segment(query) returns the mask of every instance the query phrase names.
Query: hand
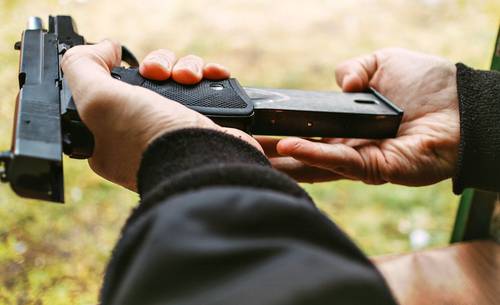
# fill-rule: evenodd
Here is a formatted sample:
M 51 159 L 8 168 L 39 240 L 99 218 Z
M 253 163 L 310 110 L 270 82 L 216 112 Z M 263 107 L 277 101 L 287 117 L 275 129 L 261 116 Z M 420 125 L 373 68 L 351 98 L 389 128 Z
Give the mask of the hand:
M 95 144 L 93 154 L 89 161 L 90 166 L 96 173 L 109 180 L 132 190 L 136 190 L 136 177 L 142 154 L 149 144 L 164 133 L 185 128 L 203 128 L 219 130 L 240 138 L 260 149 L 258 143 L 250 136 L 238 130 L 220 127 L 206 117 L 181 105 L 144 88 L 127 84 L 111 77 L 110 72 L 113 67 L 120 65 L 121 51 L 119 44 L 106 40 L 96 45 L 74 47 L 67 51 L 62 60 L 62 69 L 71 89 L 80 117 L 94 136 Z M 157 80 L 164 80 L 171 77 L 177 82 L 185 84 L 193 84 L 205 77 L 212 79 L 223 79 L 229 77 L 229 72 L 222 66 L 215 64 L 204 65 L 202 59 L 192 55 L 176 59 L 172 52 L 165 50 L 158 50 L 149 54 L 140 66 L 140 72 L 143 76 Z
M 349 139 L 324 139 L 320 141 L 313 141 L 297 138 L 275 139 L 263 138 L 259 139 L 274 167 L 287 173 L 299 181 L 314 182 L 342 179 L 360 180 L 370 184 L 380 184 L 388 182 L 412 186 L 428 185 L 452 176 L 456 167 L 460 132 L 455 65 L 445 59 L 402 49 L 383 49 L 371 54 L 343 62 L 336 70 L 336 80 L 344 91 L 360 91 L 372 86 L 404 110 L 404 116 L 396 138 L 381 140 Z

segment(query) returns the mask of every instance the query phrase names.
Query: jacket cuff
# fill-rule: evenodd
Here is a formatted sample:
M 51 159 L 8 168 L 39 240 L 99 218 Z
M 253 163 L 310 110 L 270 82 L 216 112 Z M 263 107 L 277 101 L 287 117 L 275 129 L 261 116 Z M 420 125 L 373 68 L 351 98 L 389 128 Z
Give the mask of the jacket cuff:
M 217 131 L 204 129 L 184 129 L 165 134 L 154 141 L 144 153 L 138 173 L 138 190 L 141 197 L 141 203 L 133 212 L 127 222 L 128 224 L 140 215 L 168 197 L 185 192 L 203 188 L 219 186 L 250 187 L 277 191 L 291 195 L 299 198 L 303 198 L 312 203 L 311 198 L 294 180 L 272 168 L 267 158 L 253 146 L 235 137 Z
M 461 135 L 456 173 L 453 179 L 453 190 L 455 194 L 460 194 L 465 188 L 470 187 L 493 191 L 498 191 L 500 187 L 500 130 L 498 126 L 500 122 L 500 73 L 492 71 L 483 71 L 471 69 L 463 64 L 457 63 L 457 84 L 459 103 Z
M 265 156 L 255 148 L 249 144 L 235 137 L 218 131 L 206 129 L 183 129 L 164 134 L 151 143 L 144 153 L 140 166 L 137 179 L 138 183 L 138 192 L 142 198 L 160 183 L 166 179 L 170 179 L 174 176 L 181 173 L 190 171 L 213 164 L 230 163 L 253 164 L 264 166 L 270 166 L 269 162 Z

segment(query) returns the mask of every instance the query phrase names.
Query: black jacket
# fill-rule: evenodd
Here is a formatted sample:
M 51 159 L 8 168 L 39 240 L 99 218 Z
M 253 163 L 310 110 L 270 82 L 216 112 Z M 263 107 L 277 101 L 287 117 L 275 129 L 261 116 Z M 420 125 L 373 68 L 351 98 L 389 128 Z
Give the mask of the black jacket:
M 453 183 L 454 192 L 459 194 L 467 187 L 473 187 L 485 190 L 500 192 L 500 73 L 492 71 L 482 71 L 469 68 L 462 64 L 457 64 L 457 84 L 459 99 L 461 130 L 461 138 L 457 170 Z
M 396 304 L 384 280 L 374 266 L 340 229 L 316 208 L 310 198 L 293 180 L 271 168 L 266 158 L 257 150 L 239 139 L 211 130 L 187 129 L 166 134 L 154 142 L 144 154 L 138 176 L 138 183 L 141 202 L 127 221 L 106 272 L 101 298 L 102 304 L 136 304 L 145 305 L 162 304 L 191 305 L 264 305 Z M 487 112 L 496 120 L 500 119 L 498 100 L 500 89 L 492 79 L 500 77 L 496 74 L 485 76 L 489 72 L 476 72 L 459 65 L 458 70 L 462 122 L 469 113 L 471 100 L 496 108 Z M 494 141 L 462 138 L 460 170 L 455 178 L 455 187 L 458 191 L 470 181 L 465 175 L 474 175 L 467 162 L 476 155 L 486 151 L 470 149 L 469 143 L 476 143 L 500 151 L 500 135 L 498 126 L 487 125 L 496 130 Z M 490 129 L 463 123 L 462 135 L 481 136 Z M 484 84 L 496 89 L 482 99 L 466 87 Z M 484 113 L 475 109 L 475 120 L 483 118 Z M 485 186 L 498 185 L 498 181 L 485 180 Z M 491 172 L 490 178 L 498 175 L 499 170 Z M 497 160 L 498 153 L 493 157 L 489 160 Z M 467 86 L 462 83 L 467 78 Z

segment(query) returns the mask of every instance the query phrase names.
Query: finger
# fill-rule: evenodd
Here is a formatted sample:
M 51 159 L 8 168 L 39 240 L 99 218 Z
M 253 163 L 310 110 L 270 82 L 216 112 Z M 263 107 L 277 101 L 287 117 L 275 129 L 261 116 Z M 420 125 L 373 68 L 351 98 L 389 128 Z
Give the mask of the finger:
M 171 75 L 172 68 L 174 64 L 176 59 L 175 55 L 172 51 L 164 49 L 160 49 L 152 52 L 148 54 L 140 65 L 139 70 L 140 74 L 144 77 L 150 79 L 159 81 L 168 79 Z
M 277 143 L 283 138 L 272 137 L 266 136 L 258 136 L 254 138 L 259 142 L 265 153 L 268 158 L 276 157 L 280 157 L 281 155 L 277 152 L 276 147 Z
M 363 180 L 365 175 L 364 172 L 364 160 L 357 150 L 349 146 L 342 144 L 328 144 L 316 142 L 312 142 L 298 138 L 288 138 L 280 141 L 277 145 L 277 150 L 279 154 L 290 156 L 308 165 L 336 172 L 353 179 Z
M 265 136 L 256 136 L 255 139 L 259 142 L 268 158 L 278 157 L 282 157 L 282 155 L 278 153 L 276 148 L 278 143 L 285 138 L 281 137 Z M 323 138 L 319 139 L 306 139 L 309 141 L 313 142 L 336 143 L 343 143 L 350 139 L 332 138 Z
M 376 72 L 378 64 L 376 54 L 372 54 L 366 55 L 343 62 L 336 68 L 335 73 L 337 84 L 341 87 L 343 91 L 350 92 L 357 91 L 361 91 L 367 88 L 370 80 Z
M 381 142 L 379 140 L 369 139 L 347 138 L 328 138 L 330 139 L 325 138 L 320 142 L 331 144 L 342 144 L 350 146 L 355 148 L 360 146 L 364 146 L 377 143 L 377 142 Z
M 194 55 L 190 55 L 180 58 L 174 66 L 172 72 L 172 77 L 176 82 L 187 85 L 192 85 L 200 82 L 203 77 L 203 67 L 204 63 L 202 58 Z
M 209 79 L 212 80 L 221 80 L 226 79 L 230 77 L 230 73 L 228 69 L 225 67 L 219 64 L 215 63 L 209 63 L 204 66 L 203 71 L 203 78 Z
M 68 50 L 62 58 L 61 67 L 68 82 L 74 98 L 76 102 L 82 102 L 92 99 L 96 92 L 102 92 L 109 88 L 109 83 L 123 83 L 113 79 L 110 75 L 111 68 L 119 65 L 121 60 L 121 47 L 119 43 L 109 40 L 104 40 L 94 45 L 76 46 Z
M 310 183 L 332 181 L 342 179 L 347 179 L 347 178 L 337 173 L 324 169 L 306 165 L 304 163 L 290 157 L 283 157 L 279 158 L 271 158 L 270 161 L 273 167 L 278 170 L 288 175 L 299 182 L 303 182 Z
M 79 68 L 95 69 L 98 74 L 103 75 L 110 76 L 110 72 L 112 68 L 119 65 L 121 60 L 121 47 L 119 43 L 111 40 L 106 39 L 96 44 L 90 45 L 82 45 L 76 46 L 68 50 L 63 56 L 61 66 L 66 76 L 73 76 L 74 73 L 78 72 Z M 94 75 L 80 75 L 80 79 L 93 79 Z

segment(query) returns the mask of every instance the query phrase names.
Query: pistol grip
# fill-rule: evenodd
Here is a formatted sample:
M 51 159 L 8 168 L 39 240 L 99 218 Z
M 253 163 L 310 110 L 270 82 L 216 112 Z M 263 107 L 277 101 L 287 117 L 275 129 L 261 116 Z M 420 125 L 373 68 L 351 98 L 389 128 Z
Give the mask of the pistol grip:
M 234 127 L 246 130 L 246 126 L 253 114 L 253 104 L 248 96 L 237 80 L 233 78 L 218 81 L 208 80 L 204 80 L 194 85 L 182 85 L 170 79 L 163 81 L 153 81 L 142 77 L 136 68 L 126 68 L 121 67 L 112 69 L 112 76 L 115 78 L 130 84 L 140 86 L 156 92 L 164 97 L 177 102 L 200 113 L 209 117 L 218 123 L 228 127 Z M 232 124 L 228 123 L 230 120 Z

